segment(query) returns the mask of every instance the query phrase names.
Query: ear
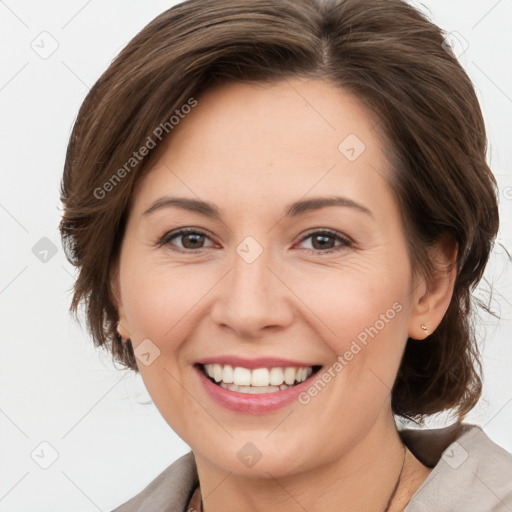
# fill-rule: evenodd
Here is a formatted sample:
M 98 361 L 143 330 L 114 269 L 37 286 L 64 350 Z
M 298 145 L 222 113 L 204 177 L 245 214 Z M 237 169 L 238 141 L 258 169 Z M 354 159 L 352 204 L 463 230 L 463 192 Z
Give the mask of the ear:
M 429 252 L 435 269 L 430 277 L 419 279 L 415 288 L 409 326 L 409 337 L 414 339 L 421 340 L 432 334 L 441 322 L 450 304 L 457 272 L 456 262 L 458 250 L 458 245 L 450 235 L 442 235 Z
M 112 264 L 110 275 L 110 286 L 112 294 L 114 298 L 115 304 L 118 314 L 118 324 L 117 329 L 122 338 L 128 339 L 130 337 L 129 333 L 127 329 L 127 325 L 126 318 L 122 301 L 121 296 L 119 265 L 119 259 Z

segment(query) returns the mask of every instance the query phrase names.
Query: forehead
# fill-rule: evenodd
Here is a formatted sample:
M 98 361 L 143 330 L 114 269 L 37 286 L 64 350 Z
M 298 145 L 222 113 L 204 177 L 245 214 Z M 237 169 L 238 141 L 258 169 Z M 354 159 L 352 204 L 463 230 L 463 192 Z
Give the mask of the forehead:
M 235 156 L 246 151 L 263 155 L 279 155 L 283 153 L 327 158 L 340 155 L 339 144 L 349 135 L 359 139 L 362 144 L 374 146 L 378 135 L 375 129 L 380 124 L 377 115 L 359 98 L 327 81 L 316 79 L 290 78 L 282 81 L 267 83 L 243 83 L 233 82 L 214 86 L 198 98 L 198 104 L 173 131 L 170 144 L 174 151 L 188 143 L 196 146 L 197 157 L 213 151 L 217 153 L 226 149 L 236 151 Z M 300 144 L 306 140 L 312 141 L 304 147 Z M 217 143 L 222 140 L 222 147 Z
M 197 98 L 197 104 L 174 128 L 153 168 L 139 185 L 137 195 L 140 203 L 160 193 L 177 191 L 203 197 L 210 196 L 214 193 L 236 202 L 251 201 L 256 205 L 268 205 L 268 198 L 286 195 L 291 200 L 309 193 L 316 194 L 338 192 L 357 196 L 385 186 L 384 176 L 387 171 L 387 162 L 383 152 L 383 140 L 378 131 L 379 119 L 360 99 L 329 82 L 317 79 L 292 78 L 270 83 L 231 83 L 216 85 Z

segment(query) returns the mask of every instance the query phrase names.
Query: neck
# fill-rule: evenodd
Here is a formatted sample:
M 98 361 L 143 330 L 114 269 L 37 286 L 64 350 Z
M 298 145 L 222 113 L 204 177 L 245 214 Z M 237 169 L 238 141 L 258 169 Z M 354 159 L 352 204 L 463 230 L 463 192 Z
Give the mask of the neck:
M 339 457 L 301 472 L 276 478 L 268 472 L 260 471 L 258 477 L 251 478 L 223 471 L 208 460 L 195 454 L 203 500 L 203 512 L 222 512 L 240 510 L 256 512 L 295 512 L 299 510 L 313 510 L 355 512 L 366 510 L 378 512 L 384 511 L 401 471 L 404 460 L 404 447 L 396 428 L 392 415 L 388 416 L 387 421 L 375 424 L 365 437 Z M 404 506 L 410 497 L 406 490 L 408 484 L 404 477 L 410 478 L 414 456 L 408 451 L 398 489 L 389 512 L 403 509 L 396 506 Z

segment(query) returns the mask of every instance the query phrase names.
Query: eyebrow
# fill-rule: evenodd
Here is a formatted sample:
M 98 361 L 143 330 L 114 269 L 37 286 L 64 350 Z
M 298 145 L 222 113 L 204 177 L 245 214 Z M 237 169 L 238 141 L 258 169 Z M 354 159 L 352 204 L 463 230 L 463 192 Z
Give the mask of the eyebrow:
M 373 217 L 372 212 L 364 206 L 348 198 L 337 196 L 330 196 L 326 197 L 316 197 L 304 200 L 300 200 L 286 206 L 285 217 L 297 217 L 322 208 L 335 206 L 342 207 L 349 207 Z M 180 197 L 163 196 L 155 201 L 142 215 L 148 215 L 158 210 L 165 208 L 176 207 L 200 214 L 206 217 L 216 219 L 221 219 L 221 215 L 219 210 L 214 204 L 207 202 L 190 198 Z

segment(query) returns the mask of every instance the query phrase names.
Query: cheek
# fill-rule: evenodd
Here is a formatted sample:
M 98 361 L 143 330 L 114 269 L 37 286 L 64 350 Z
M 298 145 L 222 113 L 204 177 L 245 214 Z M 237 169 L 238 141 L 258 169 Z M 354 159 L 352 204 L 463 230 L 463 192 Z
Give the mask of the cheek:
M 402 330 L 406 324 L 404 320 L 408 297 L 408 281 L 404 275 L 398 276 L 383 271 L 382 267 L 372 270 L 369 265 L 364 271 L 347 269 L 324 269 L 320 272 L 311 271 L 305 280 L 303 274 L 294 276 L 292 287 L 303 301 L 306 309 L 310 310 L 308 317 L 326 333 L 325 340 L 332 340 L 332 346 L 340 351 L 346 348 L 346 341 L 359 337 L 363 342 L 368 329 L 381 332 Z
M 304 298 L 303 318 L 307 318 L 311 331 L 330 348 L 333 364 L 340 363 L 330 372 L 338 377 L 333 379 L 340 394 L 336 393 L 338 401 L 345 403 L 366 403 L 371 397 L 384 399 L 393 385 L 407 337 L 409 308 L 409 281 L 406 273 L 399 273 L 394 266 L 375 261 L 371 265 L 346 267 L 338 269 L 328 268 L 310 272 L 306 281 L 302 273 L 293 277 L 293 288 L 299 297 Z
M 185 330 L 189 322 L 190 316 L 218 280 L 213 272 L 213 268 L 204 268 L 200 270 L 192 265 L 179 267 L 151 262 L 146 262 L 142 259 L 132 259 L 138 263 L 131 266 L 129 260 L 121 273 L 121 278 L 123 285 L 123 302 L 132 340 L 136 344 L 141 340 L 147 338 L 157 340 L 159 345 L 165 344 L 165 350 L 173 350 L 172 340 L 178 340 L 186 336 Z

